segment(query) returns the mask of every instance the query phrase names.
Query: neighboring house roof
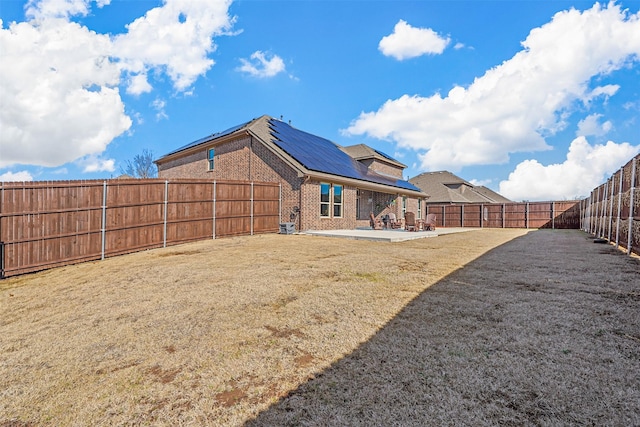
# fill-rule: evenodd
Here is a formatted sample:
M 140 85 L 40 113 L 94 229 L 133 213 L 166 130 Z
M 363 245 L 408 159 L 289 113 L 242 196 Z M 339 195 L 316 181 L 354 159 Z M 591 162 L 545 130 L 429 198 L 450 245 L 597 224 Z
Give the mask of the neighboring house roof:
M 155 162 L 160 163 L 168 157 L 202 146 L 231 138 L 243 133 L 248 133 L 261 140 L 289 164 L 297 169 L 303 175 L 315 175 L 319 177 L 340 177 L 400 189 L 418 196 L 427 197 L 420 189 L 410 182 L 371 171 L 364 164 L 359 162 L 344 151 L 336 144 L 324 138 L 299 130 L 284 122 L 265 115 L 256 119 L 200 139 L 171 152 Z M 384 154 L 388 162 L 399 163 Z
M 431 203 L 497 203 L 510 202 L 510 200 L 491 190 L 483 186 L 476 186 L 447 171 L 440 171 L 436 172 L 427 172 L 410 179 L 409 181 L 430 195 L 428 202 Z
M 473 190 L 488 198 L 494 202 L 499 203 L 509 203 L 513 201 L 492 190 L 484 186 L 475 186 Z

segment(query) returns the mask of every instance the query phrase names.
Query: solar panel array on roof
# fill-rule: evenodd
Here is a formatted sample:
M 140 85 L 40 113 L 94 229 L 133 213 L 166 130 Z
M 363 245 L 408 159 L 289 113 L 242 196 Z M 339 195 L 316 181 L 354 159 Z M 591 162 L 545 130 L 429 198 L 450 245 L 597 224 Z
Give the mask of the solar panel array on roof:
M 232 127 L 221 132 L 218 132 L 197 140 L 181 147 L 165 155 L 165 157 L 179 152 L 199 145 L 205 142 L 225 136 L 230 134 L 248 125 L 252 121 L 249 121 L 236 126 Z
M 414 191 L 422 191 L 418 188 L 406 181 L 371 173 L 365 165 L 357 161 L 341 150 L 331 141 L 296 129 L 278 120 L 270 119 L 269 123 L 274 144 L 296 160 L 309 170 L 386 185 Z

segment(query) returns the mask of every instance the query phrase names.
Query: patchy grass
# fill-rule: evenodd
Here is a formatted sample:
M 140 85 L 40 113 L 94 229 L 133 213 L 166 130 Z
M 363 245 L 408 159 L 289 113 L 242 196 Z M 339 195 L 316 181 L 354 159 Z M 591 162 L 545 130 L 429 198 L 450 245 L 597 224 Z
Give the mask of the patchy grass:
M 581 280 L 573 267 L 549 262 L 549 242 L 583 236 L 578 232 L 527 232 L 523 230 L 482 230 L 394 244 L 296 235 L 270 235 L 214 240 L 145 252 L 3 280 L 0 289 L 0 425 L 230 425 L 363 424 L 424 424 L 426 415 L 459 414 L 462 424 L 512 422 L 519 423 L 607 423 L 606 404 L 623 414 L 634 406 L 620 402 L 638 391 L 638 319 L 637 287 L 623 287 L 615 277 L 602 275 L 596 285 L 585 284 L 585 277 L 604 271 L 593 262 L 603 254 L 588 253 L 589 263 L 580 263 Z M 593 418 L 594 409 L 581 419 L 567 408 L 560 410 L 551 398 L 561 398 L 556 378 L 545 378 L 545 368 L 556 377 L 568 359 L 584 364 L 597 363 L 597 378 L 581 384 L 570 378 L 564 389 L 575 402 L 587 385 L 604 387 L 595 404 L 605 418 Z M 608 253 L 606 259 L 624 260 L 617 270 L 638 273 L 638 264 L 630 258 Z M 570 313 L 587 311 L 593 319 L 608 319 L 591 323 Z M 569 245 L 554 256 L 576 252 Z M 530 416 L 515 416 L 523 407 Z M 599 295 L 582 303 L 578 297 Z M 553 303 L 540 297 L 554 294 Z M 626 376 L 626 389 L 617 381 Z M 499 417 L 481 418 L 492 411 Z M 620 414 L 619 421 L 635 421 Z M 528 336 L 543 336 L 539 343 Z M 613 366 L 621 372 L 612 378 Z M 621 342 L 627 347 L 615 353 Z

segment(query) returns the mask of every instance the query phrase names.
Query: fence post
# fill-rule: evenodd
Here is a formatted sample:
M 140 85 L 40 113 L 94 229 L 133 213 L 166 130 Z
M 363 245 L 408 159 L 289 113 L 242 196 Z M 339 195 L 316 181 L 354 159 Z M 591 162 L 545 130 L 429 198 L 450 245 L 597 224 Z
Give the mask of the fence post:
M 166 249 L 167 243 L 167 226 L 168 204 L 168 184 L 169 184 L 168 180 L 165 180 L 164 199 L 163 225 L 163 247 L 165 247 Z
M 0 181 L 0 279 L 4 278 L 5 263 L 4 248 L 4 244 L 2 241 L 3 236 L 2 231 L 2 214 L 4 206 L 4 183 Z
M 529 202 L 526 202 L 525 209 L 525 219 L 526 229 L 529 229 Z
M 613 215 L 614 189 L 614 182 L 613 178 L 610 179 L 611 183 L 611 188 L 610 195 L 611 201 L 609 205 L 609 214 L 608 231 L 608 235 L 607 239 L 610 243 L 611 241 Z
M 505 214 L 506 208 L 504 202 L 501 207 L 502 226 L 503 230 L 505 227 Z
M 618 205 L 616 225 L 616 249 L 620 248 L 619 247 L 619 238 L 621 219 L 622 192 L 623 188 L 624 165 L 620 170 L 619 194 L 618 201 Z
M 555 229 L 555 202 L 552 201 L 551 204 L 552 229 Z
M 606 216 L 608 200 L 608 186 L 606 182 L 605 184 L 603 184 L 604 188 L 603 203 L 602 207 L 601 220 L 600 229 L 600 233 L 599 237 L 604 237 L 605 235 L 606 223 Z
M 628 236 L 627 241 L 628 243 L 627 254 L 630 255 L 632 254 L 632 240 L 633 222 L 635 214 L 634 209 L 635 178 L 636 172 L 637 156 L 633 160 L 632 167 L 630 192 L 630 200 L 628 224 Z
M 103 192 L 102 215 L 101 239 L 101 260 L 105 259 L 106 234 L 106 213 L 107 191 L 107 182 L 105 179 L 103 182 Z
M 254 233 L 254 182 L 252 181 L 250 185 L 250 235 L 252 236 Z
M 213 206 L 212 233 L 212 238 L 215 239 L 216 237 L 216 204 L 217 184 L 215 180 L 214 179 L 213 186 Z
M 443 226 L 443 227 L 447 226 L 445 224 L 446 212 L 446 207 L 444 204 L 442 207 Z
M 601 200 L 600 202 L 601 194 L 601 186 L 599 186 L 597 190 L 596 203 L 595 210 L 594 208 L 595 221 L 593 234 L 597 237 L 598 231 L 600 224 L 600 214 Z
M 461 227 L 465 228 L 464 227 L 464 206 L 466 205 L 462 204 L 461 207 Z

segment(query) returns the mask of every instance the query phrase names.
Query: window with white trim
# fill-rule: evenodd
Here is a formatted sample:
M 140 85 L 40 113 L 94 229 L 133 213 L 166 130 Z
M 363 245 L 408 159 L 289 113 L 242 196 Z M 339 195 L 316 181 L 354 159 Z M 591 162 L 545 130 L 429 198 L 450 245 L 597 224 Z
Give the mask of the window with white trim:
M 342 185 L 333 184 L 332 188 L 333 192 L 333 217 L 342 217 L 342 197 L 343 189 Z
M 343 213 L 343 186 L 338 184 L 320 183 L 320 216 L 324 218 L 337 217 L 342 217 Z
M 215 150 L 214 148 L 210 148 L 209 150 L 208 148 L 208 170 L 214 170 L 214 164 Z

